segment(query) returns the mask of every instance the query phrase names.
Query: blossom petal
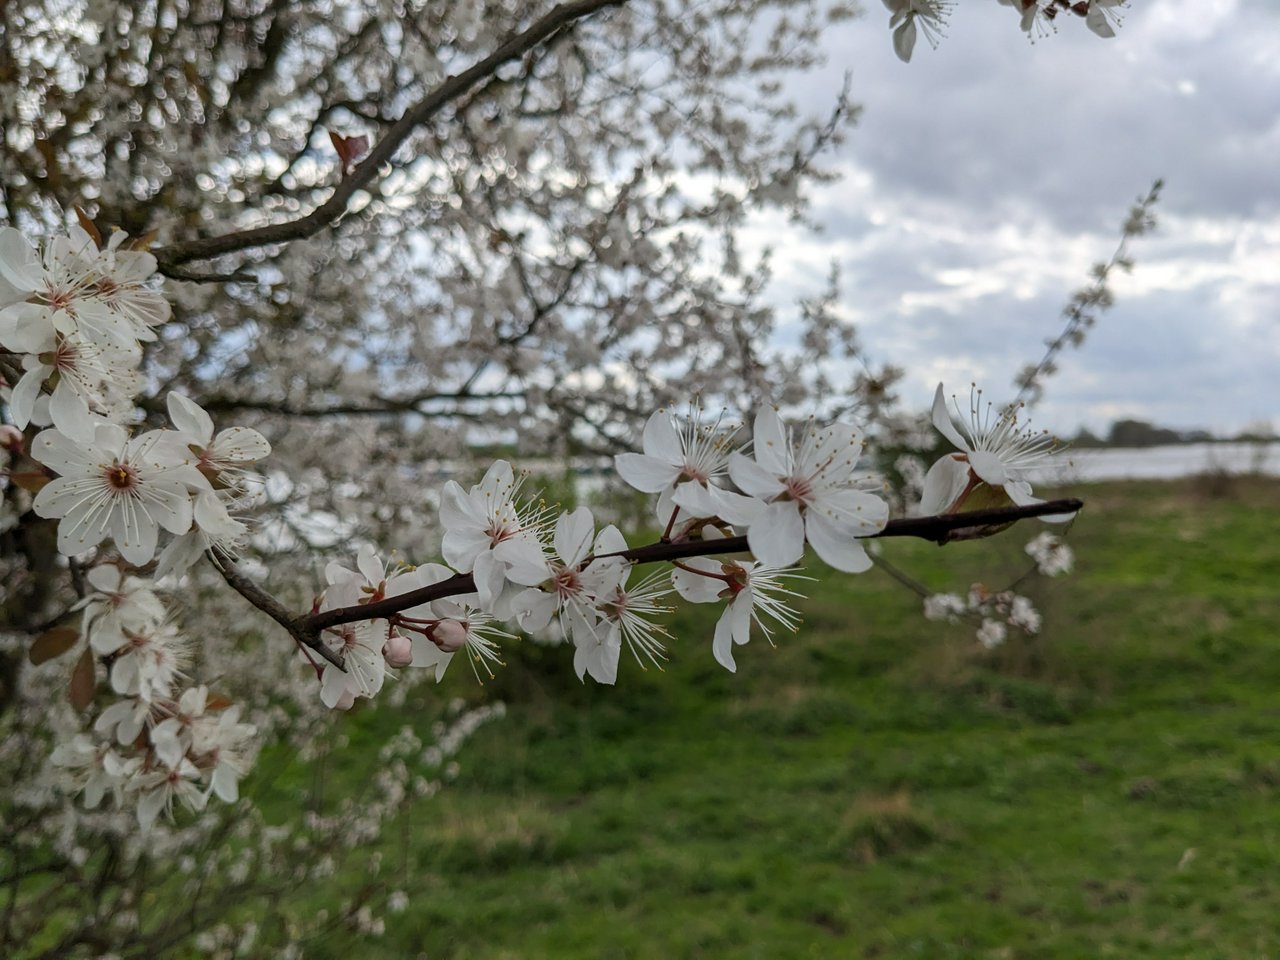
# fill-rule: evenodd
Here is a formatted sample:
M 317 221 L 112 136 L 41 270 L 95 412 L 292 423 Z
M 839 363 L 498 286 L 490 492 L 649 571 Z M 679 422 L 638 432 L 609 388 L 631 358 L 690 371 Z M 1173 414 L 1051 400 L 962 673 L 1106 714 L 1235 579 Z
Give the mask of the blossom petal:
M 425 637 L 414 637 L 412 643 L 412 657 L 411 666 L 418 667 L 425 667 L 434 669 L 436 681 L 440 682 L 443 678 L 445 671 L 454 655 L 441 650 L 433 643 Z
M 806 518 L 805 527 L 809 543 L 820 558 L 835 569 L 850 573 L 863 573 L 872 566 L 871 560 L 863 546 L 855 539 L 829 522 L 823 516 L 811 514 Z
M 730 477 L 744 493 L 757 498 L 766 499 L 781 493 L 786 489 L 781 477 L 786 473 L 785 464 L 776 472 L 770 467 L 765 467 L 755 460 L 735 452 L 730 458 L 729 465 Z
M 617 553 L 627 550 L 628 546 L 624 537 L 615 525 L 609 524 L 597 535 L 592 551 L 596 556 Z
M 970 465 L 979 478 L 992 486 L 1005 486 L 1010 480 L 1007 468 L 998 455 L 990 451 L 978 450 L 969 453 L 968 458 Z
M 965 441 L 952 422 L 946 403 L 943 384 L 939 383 L 935 393 L 932 409 L 932 422 L 942 435 L 962 451 L 969 452 L 971 448 L 969 443 Z
M 20 231 L 12 227 L 2 227 L 0 231 L 0 276 L 17 289 L 26 293 L 33 292 L 42 285 L 43 273 L 36 252 Z
M 790 473 L 790 450 L 785 429 L 774 407 L 766 405 L 759 411 L 754 422 L 753 438 L 755 459 L 766 472 L 779 476 L 784 476 Z
M 827 483 L 840 483 L 847 479 L 854 471 L 863 449 L 863 432 L 855 426 L 836 421 L 818 431 L 812 444 L 799 464 L 797 471 L 802 476 L 821 476 Z
M 167 399 L 167 407 L 170 419 L 175 428 L 202 448 L 210 446 L 214 433 L 214 424 L 206 411 L 193 401 L 177 392 L 169 392 Z
M 586 557 L 594 536 L 594 519 L 589 509 L 584 506 L 578 508 L 571 513 L 564 513 L 558 519 L 554 534 L 554 548 L 566 566 L 576 566 Z
M 54 426 L 69 438 L 82 443 L 91 443 L 96 433 L 97 420 L 91 415 L 86 399 L 70 387 L 64 379 L 53 391 L 49 406 L 49 410 Z
M 441 493 L 441 503 L 438 511 L 441 523 L 448 529 L 466 525 L 484 526 L 486 522 L 486 518 L 456 481 L 450 480 L 444 486 Z
M 182 482 L 166 479 L 160 480 L 151 480 L 145 484 L 147 489 L 146 513 L 168 531 L 175 534 L 184 534 L 190 530 L 193 518 L 193 506 L 191 497 Z
M 370 544 L 364 544 L 359 549 L 357 555 L 357 568 L 365 579 L 372 585 L 376 586 L 385 579 L 385 569 L 381 559 L 377 557 L 375 550 Z
M 895 53 L 902 62 L 910 62 L 917 36 L 917 29 L 913 16 L 909 16 L 893 31 L 892 40 Z
M 38 354 L 53 348 L 56 336 L 55 328 L 50 321 L 49 310 L 37 304 L 22 302 L 11 305 L 0 311 L 0 343 L 11 350 L 20 353 Z
M 715 602 L 725 587 L 724 580 L 713 577 L 704 576 L 679 568 L 672 570 L 672 584 L 681 597 L 692 603 L 702 603 Z M 684 565 L 695 570 L 703 570 L 717 575 L 721 575 L 721 564 L 706 558 L 697 557 L 684 561 Z
M 761 516 L 767 505 L 760 499 L 735 493 L 721 488 L 711 488 L 708 492 L 716 507 L 715 514 L 727 522 L 738 527 L 748 528 Z
M 271 445 L 260 432 L 252 428 L 236 426 L 222 430 L 217 434 L 209 448 L 211 457 L 222 462 L 234 464 L 245 464 L 258 462 L 268 457 L 271 452 Z
M 919 511 L 921 515 L 930 516 L 941 514 L 953 509 L 957 500 L 968 485 L 970 468 L 964 454 L 947 454 L 934 463 L 926 475 L 923 487 Z
M 736 673 L 736 664 L 732 653 L 733 641 L 731 626 L 732 604 L 725 611 L 717 622 L 715 629 L 712 648 L 714 657 L 718 663 L 731 673 Z
M 623 453 L 615 456 L 615 469 L 625 482 L 641 492 L 650 493 L 660 492 L 674 483 L 681 474 L 680 466 L 647 454 Z
M 149 562 L 154 556 L 158 540 L 158 529 L 156 521 L 147 511 L 138 508 L 137 504 L 127 498 L 121 498 L 126 503 L 117 505 L 109 514 L 111 521 L 111 534 L 117 548 L 125 560 L 139 567 Z M 190 513 L 190 504 L 188 500 L 188 513 Z
M 39 365 L 25 372 L 13 389 L 10 398 L 10 414 L 15 425 L 20 429 L 25 429 L 30 422 L 33 414 L 36 400 L 40 393 L 41 387 L 49 368 L 43 365 Z
M 657 410 L 648 420 L 644 429 L 642 447 L 646 455 L 677 466 L 682 464 L 685 456 L 679 431 L 671 415 L 665 410 Z
M 883 529 L 888 519 L 888 504 L 880 497 L 867 491 L 854 489 L 843 489 L 830 492 L 807 510 L 806 517 L 820 517 L 834 528 L 852 536 L 867 536 Z
M 756 600 L 755 595 L 755 588 L 749 583 L 730 605 L 728 612 L 732 637 L 735 644 L 744 645 L 750 641 L 750 630 Z
M 776 567 L 788 566 L 800 558 L 804 551 L 804 526 L 798 504 L 794 501 L 780 501 L 768 505 L 748 530 L 748 543 L 754 556 L 765 565 Z

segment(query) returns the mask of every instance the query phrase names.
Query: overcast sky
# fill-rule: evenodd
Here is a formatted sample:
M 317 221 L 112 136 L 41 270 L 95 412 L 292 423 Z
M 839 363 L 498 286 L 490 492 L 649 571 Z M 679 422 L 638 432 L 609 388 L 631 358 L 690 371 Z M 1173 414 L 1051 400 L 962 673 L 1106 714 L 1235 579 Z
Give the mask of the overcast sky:
M 815 211 L 826 233 L 778 245 L 779 291 L 819 285 L 834 257 L 845 272 L 844 308 L 859 325 L 868 353 L 909 369 L 903 399 L 923 409 L 939 379 L 963 389 L 974 379 L 998 396 L 1061 326 L 1060 308 L 1085 280 L 1090 263 L 1111 254 L 1128 205 L 1158 176 L 1166 180 L 1159 232 L 1134 244 L 1137 269 L 1114 283 L 1117 301 L 1080 350 L 1067 354 L 1035 418 L 1038 424 L 1068 434 L 1082 425 L 1098 430 L 1121 416 L 1229 433 L 1262 420 L 1280 430 L 1280 0 L 1133 0 L 1117 39 L 1101 40 L 1075 21 L 1031 45 L 1020 32 L 1013 11 L 990 0 L 965 0 L 936 51 L 921 40 L 909 65 L 895 59 L 883 5 L 867 0 L 867 16 L 828 34 L 830 70 L 805 93 L 815 111 L 830 101 L 846 68 L 865 112 L 836 160 L 844 179 L 816 195 Z M 777 242 L 777 223 L 760 223 L 759 236 Z

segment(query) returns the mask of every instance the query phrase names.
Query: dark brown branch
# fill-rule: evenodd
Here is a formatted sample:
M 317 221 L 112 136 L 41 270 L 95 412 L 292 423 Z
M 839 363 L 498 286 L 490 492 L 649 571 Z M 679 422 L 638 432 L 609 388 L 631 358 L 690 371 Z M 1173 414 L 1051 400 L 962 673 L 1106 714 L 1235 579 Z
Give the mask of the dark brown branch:
M 375 179 L 413 132 L 451 102 L 466 94 L 508 62 L 519 58 L 566 27 L 600 10 L 625 4 L 629 0 L 575 0 L 557 6 L 522 32 L 508 40 L 486 57 L 461 73 L 447 78 L 389 129 L 373 148 L 366 159 L 341 181 L 327 201 L 308 214 L 293 220 L 207 238 L 181 242 L 153 251 L 159 263 L 160 272 L 170 276 L 175 267 L 192 261 L 208 259 L 243 250 L 283 243 L 311 236 L 340 219 L 346 212 L 351 198 Z
M 452 407 L 443 411 L 427 410 L 424 405 L 435 402 L 447 402 L 458 404 L 522 399 L 524 394 L 511 391 L 499 391 L 475 394 L 460 390 L 448 392 L 434 391 L 401 398 L 374 396 L 363 402 L 336 402 L 332 404 L 297 405 L 291 402 L 217 396 L 202 399 L 201 404 L 206 411 L 217 412 L 252 410 L 293 417 L 312 418 L 345 415 L 357 416 L 414 413 L 424 416 L 464 414 Z
M 228 555 L 215 549 L 209 552 L 214 565 L 228 584 L 258 609 L 265 613 L 279 624 L 299 643 L 313 650 L 325 659 L 341 669 L 343 660 L 320 640 L 319 631 L 311 626 L 309 615 L 295 615 L 276 598 L 241 573 Z
M 883 530 L 866 539 L 893 537 L 914 537 L 944 544 L 961 532 L 968 537 L 968 531 L 985 528 L 1000 528 L 1021 519 L 1050 515 L 1073 513 L 1084 507 L 1081 500 L 1073 498 L 1043 502 L 1026 507 L 1003 508 L 935 516 L 890 520 Z M 302 618 L 300 622 L 316 634 L 325 629 L 345 623 L 385 617 L 436 599 L 474 592 L 475 584 L 471 574 L 457 574 L 449 579 L 375 602 L 330 610 Z M 744 552 L 749 550 L 746 536 L 738 536 L 715 541 L 691 540 L 679 542 L 659 542 L 608 555 L 619 556 L 636 563 L 646 563 Z

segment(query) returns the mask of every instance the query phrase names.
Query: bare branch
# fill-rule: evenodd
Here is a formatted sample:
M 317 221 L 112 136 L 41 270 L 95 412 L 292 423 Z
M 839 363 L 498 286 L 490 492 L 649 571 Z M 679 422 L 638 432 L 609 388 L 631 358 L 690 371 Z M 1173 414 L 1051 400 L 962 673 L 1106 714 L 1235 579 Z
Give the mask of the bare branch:
M 372 182 L 413 132 L 451 102 L 466 94 L 505 64 L 520 57 L 566 27 L 603 9 L 624 5 L 630 0 L 574 0 L 558 6 L 465 71 L 446 79 L 391 127 L 366 158 L 345 177 L 326 201 L 310 213 L 296 219 L 213 237 L 177 243 L 154 251 L 161 273 L 171 276 L 178 265 L 248 249 L 283 243 L 311 236 L 343 217 L 354 194 Z
M 311 628 L 308 615 L 296 616 L 279 600 L 241 573 L 229 556 L 220 550 L 214 549 L 209 551 L 210 558 L 226 582 L 254 606 L 269 616 L 279 624 L 299 643 L 315 651 L 332 664 L 342 669 L 343 665 L 341 658 L 319 640 L 319 631 Z

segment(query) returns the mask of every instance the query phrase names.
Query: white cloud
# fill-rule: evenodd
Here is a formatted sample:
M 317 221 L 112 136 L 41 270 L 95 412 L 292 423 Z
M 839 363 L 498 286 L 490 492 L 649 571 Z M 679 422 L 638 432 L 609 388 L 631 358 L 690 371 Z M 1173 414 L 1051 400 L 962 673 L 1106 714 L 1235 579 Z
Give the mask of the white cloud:
M 1257 419 L 1280 421 L 1280 134 L 1280 4 L 1261 0 L 1166 0 L 1131 7 L 1117 40 L 1101 41 L 1075 23 L 1030 46 L 994 2 L 957 9 L 948 37 L 935 52 L 922 46 L 909 66 L 895 60 L 887 30 L 873 17 L 828 34 L 833 72 L 800 94 L 814 105 L 829 96 L 844 65 L 854 65 L 854 92 L 865 104 L 862 122 L 837 160 L 847 176 L 814 197 L 825 235 L 782 239 L 776 221 L 757 225 L 753 240 L 774 245 L 780 299 L 816 283 L 834 257 L 844 268 L 847 312 L 858 322 L 870 353 L 909 367 L 908 398 L 923 407 L 935 382 L 981 379 L 994 393 L 1060 328 L 1060 305 L 1087 279 L 1088 265 L 1111 254 L 1127 204 L 1157 175 L 1168 178 L 1159 232 L 1134 244 L 1137 270 L 1115 280 L 1117 304 L 1052 381 L 1040 419 L 1061 432 L 1123 415 L 1230 431 Z

